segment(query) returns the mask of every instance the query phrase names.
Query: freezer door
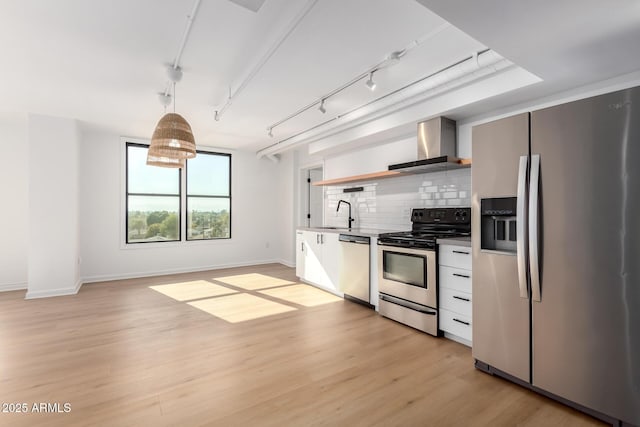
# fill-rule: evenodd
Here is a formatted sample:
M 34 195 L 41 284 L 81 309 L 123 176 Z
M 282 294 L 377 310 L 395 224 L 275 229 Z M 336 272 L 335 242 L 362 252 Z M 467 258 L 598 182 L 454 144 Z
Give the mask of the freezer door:
M 525 113 L 474 127 L 472 133 L 472 187 L 473 315 L 473 354 L 474 358 L 525 381 L 530 381 L 530 309 L 526 285 L 526 271 L 523 277 L 525 299 L 521 297 L 518 267 L 518 257 L 513 254 L 493 252 L 481 250 L 481 233 L 480 202 L 482 198 L 516 197 L 520 175 L 523 189 L 526 182 L 526 159 L 529 147 L 529 114 Z M 521 156 L 525 160 L 521 174 Z M 520 230 L 522 224 L 517 224 Z
M 532 155 L 540 154 L 539 200 L 533 202 L 540 216 L 532 231 L 539 236 L 531 242 L 538 245 L 538 262 L 540 301 L 533 301 L 533 384 L 556 395 L 634 425 L 640 425 L 640 166 L 640 89 L 634 88 L 546 109 L 532 113 L 531 144 Z M 532 291 L 538 285 L 532 282 Z

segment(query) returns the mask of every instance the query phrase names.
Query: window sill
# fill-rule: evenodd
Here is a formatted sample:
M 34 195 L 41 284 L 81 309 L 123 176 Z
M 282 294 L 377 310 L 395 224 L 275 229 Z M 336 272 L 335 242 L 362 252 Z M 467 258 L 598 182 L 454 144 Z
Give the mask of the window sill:
M 182 247 L 194 246 L 221 245 L 233 244 L 233 238 L 229 238 L 227 239 L 192 240 L 188 241 L 186 240 L 171 242 L 165 242 L 133 243 L 126 243 L 122 242 L 120 246 L 120 250 L 133 250 L 156 249 L 174 249 Z

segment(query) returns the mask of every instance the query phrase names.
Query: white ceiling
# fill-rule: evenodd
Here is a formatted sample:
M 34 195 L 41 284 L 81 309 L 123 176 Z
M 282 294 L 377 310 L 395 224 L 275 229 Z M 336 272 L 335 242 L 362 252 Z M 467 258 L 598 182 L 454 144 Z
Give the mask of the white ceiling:
M 640 70 L 640 0 L 565 0 L 550 2 L 516 0 L 487 0 L 479 1 L 457 0 L 416 0 L 420 3 L 472 37 L 490 47 L 501 55 L 541 78 L 541 82 L 460 110 L 456 115 L 463 117 L 524 102 L 634 72 Z
M 190 122 L 199 145 L 257 150 L 322 122 L 330 115 L 345 111 L 392 91 L 488 47 L 542 78 L 544 82 L 457 110 L 459 116 L 545 94 L 640 69 L 640 0 L 563 0 L 543 9 L 540 2 L 500 0 L 478 2 L 425 0 L 266 0 L 257 13 L 225 0 L 202 0 L 180 63 L 185 75 L 177 87 L 177 110 Z M 0 45 L 3 55 L 1 97 L 4 111 L 20 111 L 79 119 L 88 126 L 107 129 L 122 135 L 148 138 L 163 111 L 156 94 L 166 88 L 165 66 L 175 58 L 193 1 L 181 0 L 0 0 Z M 275 139 L 268 138 L 266 128 L 353 78 L 392 53 L 430 34 L 420 45 L 409 52 L 398 64 L 376 73 L 379 88 L 372 94 L 361 83 L 327 101 L 328 114 L 323 115 L 314 108 L 274 129 Z M 230 86 L 233 91 L 291 26 L 295 17 L 311 3 L 311 9 L 231 104 L 218 123 L 212 113 L 224 104 Z

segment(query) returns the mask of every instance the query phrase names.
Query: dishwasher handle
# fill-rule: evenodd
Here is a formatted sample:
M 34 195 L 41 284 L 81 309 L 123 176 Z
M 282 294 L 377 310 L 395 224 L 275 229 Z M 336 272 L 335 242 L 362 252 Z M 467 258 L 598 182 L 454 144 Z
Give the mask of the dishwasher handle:
M 352 243 L 370 245 L 370 239 L 369 237 L 361 236 L 350 235 L 344 234 L 340 234 L 339 237 L 339 241 L 341 242 Z

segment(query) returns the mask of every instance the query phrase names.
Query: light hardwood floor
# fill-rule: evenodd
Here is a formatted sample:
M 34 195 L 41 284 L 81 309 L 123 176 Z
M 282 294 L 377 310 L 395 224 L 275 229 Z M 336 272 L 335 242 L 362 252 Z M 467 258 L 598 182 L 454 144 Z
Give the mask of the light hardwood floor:
M 302 426 L 314 425 L 363 426 L 566 426 L 601 425 L 598 421 L 513 384 L 474 370 L 470 348 L 442 338 L 437 339 L 379 316 L 375 312 L 297 282 L 293 270 L 279 264 L 110 282 L 83 285 L 79 295 L 26 301 L 23 292 L 0 293 L 0 401 L 17 403 L 70 402 L 71 413 L 0 414 L 0 426 L 127 426 L 131 425 Z

